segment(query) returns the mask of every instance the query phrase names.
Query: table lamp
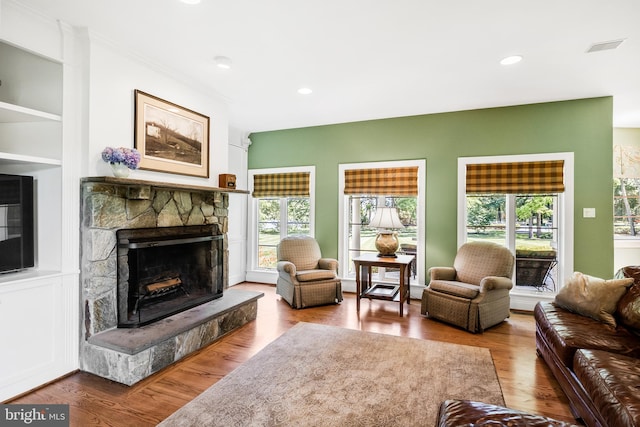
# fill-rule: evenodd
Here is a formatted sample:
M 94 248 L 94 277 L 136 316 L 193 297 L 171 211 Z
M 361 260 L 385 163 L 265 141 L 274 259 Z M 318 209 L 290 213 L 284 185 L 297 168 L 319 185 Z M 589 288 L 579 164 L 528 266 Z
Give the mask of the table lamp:
M 375 246 L 379 253 L 378 254 L 379 257 L 396 257 L 395 253 L 399 247 L 399 243 L 395 229 L 403 228 L 403 225 L 399 218 L 396 208 L 386 207 L 381 207 L 376 210 L 372 219 L 369 224 L 370 227 L 378 228 L 378 233 L 375 242 Z

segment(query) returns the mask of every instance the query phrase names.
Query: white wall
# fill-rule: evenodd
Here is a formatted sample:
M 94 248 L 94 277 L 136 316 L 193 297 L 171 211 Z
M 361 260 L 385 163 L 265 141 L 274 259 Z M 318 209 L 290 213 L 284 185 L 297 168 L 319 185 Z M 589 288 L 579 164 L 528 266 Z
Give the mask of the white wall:
M 41 15 L 36 12 L 26 8 L 15 1 L 0 0 L 0 36 L 3 40 L 46 56 L 56 59 L 62 59 L 63 54 L 59 26 L 54 19 Z
M 250 195 L 232 193 L 230 196 L 228 241 L 229 245 L 229 284 L 232 285 L 242 282 L 246 279 L 247 259 L 247 214 L 248 198 Z M 246 134 L 236 129 L 230 129 L 229 134 L 229 173 L 236 174 L 236 188 L 245 190 L 248 189 L 247 175 L 248 153 L 248 149 L 250 142 Z
M 89 49 L 89 68 L 90 82 L 88 90 L 89 117 L 86 150 L 87 166 L 82 175 L 89 176 L 111 175 L 110 167 L 99 156 L 106 146 L 134 147 L 134 89 L 140 90 L 210 117 L 210 178 L 191 177 L 152 171 L 134 170 L 129 178 L 145 180 L 218 187 L 218 174 L 231 173 L 237 175 L 237 189 L 246 189 L 247 150 L 246 139 L 240 130 L 229 131 L 227 105 L 218 95 L 204 88 L 184 84 L 185 80 L 171 74 L 171 70 L 164 70 L 151 63 L 140 59 L 139 55 L 132 54 L 88 32 L 87 37 Z M 246 275 L 246 194 L 229 194 L 229 221 L 228 238 L 229 260 L 229 285 L 244 282 Z
M 107 164 L 101 160 L 100 154 L 106 146 L 119 147 L 134 147 L 134 90 L 137 89 L 210 117 L 210 179 L 159 172 L 139 170 L 133 171 L 129 178 L 166 182 L 218 186 L 218 174 L 228 172 L 228 108 L 224 101 L 204 88 L 185 84 L 187 80 L 171 74 L 171 70 L 164 70 L 150 62 L 146 62 L 137 54 L 130 52 L 121 46 L 114 46 L 99 37 L 88 32 L 90 56 L 89 67 L 90 82 L 89 87 L 89 116 L 87 162 L 86 175 L 97 176 L 111 175 L 111 171 Z

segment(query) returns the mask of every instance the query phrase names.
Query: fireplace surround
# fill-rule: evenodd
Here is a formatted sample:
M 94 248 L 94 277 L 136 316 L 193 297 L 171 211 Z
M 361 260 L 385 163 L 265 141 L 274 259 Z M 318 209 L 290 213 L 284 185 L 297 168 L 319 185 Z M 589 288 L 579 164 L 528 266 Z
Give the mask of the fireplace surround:
M 258 300 L 263 293 L 229 289 L 227 240 L 229 193 L 248 193 L 244 191 L 107 177 L 92 177 L 81 180 L 81 279 L 82 327 L 80 345 L 80 369 L 124 384 L 131 385 L 256 318 Z M 181 301 L 187 293 L 197 300 L 184 304 L 180 303 L 160 314 L 142 315 L 144 310 L 154 312 L 161 306 L 173 304 L 172 299 Z M 137 264 L 141 259 L 151 264 L 145 272 L 130 274 L 129 261 Z M 121 297 L 127 300 L 126 309 L 118 307 Z M 128 286 L 134 282 L 135 289 L 130 293 Z M 186 256 L 185 247 L 194 253 Z M 160 295 L 149 295 L 157 291 Z

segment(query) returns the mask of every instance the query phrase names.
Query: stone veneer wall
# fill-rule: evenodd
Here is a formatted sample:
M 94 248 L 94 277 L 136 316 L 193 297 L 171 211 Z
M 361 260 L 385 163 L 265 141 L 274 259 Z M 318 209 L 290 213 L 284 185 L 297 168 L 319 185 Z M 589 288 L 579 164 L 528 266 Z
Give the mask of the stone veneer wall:
M 228 287 L 228 195 L 224 190 L 185 186 L 106 177 L 83 179 L 81 185 L 81 256 L 82 314 L 83 318 L 80 355 L 81 369 L 127 384 L 132 384 L 217 338 L 231 329 L 256 318 L 257 305 L 255 301 L 237 312 L 238 319 L 233 320 L 233 310 L 224 309 L 224 318 L 210 320 L 194 326 L 196 339 L 184 331 L 178 336 L 156 343 L 136 354 L 95 344 L 101 340 L 96 338 L 115 329 L 117 325 L 117 270 L 116 231 L 121 228 L 142 228 L 213 224 L 217 224 L 219 233 L 224 235 L 223 252 L 225 293 Z M 147 334 L 154 334 L 152 325 L 145 326 Z

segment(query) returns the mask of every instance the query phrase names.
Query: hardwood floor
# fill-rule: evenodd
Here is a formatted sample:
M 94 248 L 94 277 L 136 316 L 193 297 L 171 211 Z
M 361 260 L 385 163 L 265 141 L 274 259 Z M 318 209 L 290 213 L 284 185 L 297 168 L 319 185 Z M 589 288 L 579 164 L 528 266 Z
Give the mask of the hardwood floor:
M 515 313 L 505 322 L 481 334 L 475 335 L 420 316 L 420 301 L 412 300 L 402 319 L 398 315 L 398 304 L 393 302 L 361 300 L 361 314 L 356 311 L 355 293 L 345 293 L 345 299 L 341 304 L 298 310 L 291 309 L 275 292 L 275 286 L 260 284 L 242 283 L 237 288 L 264 292 L 265 296 L 259 300 L 257 319 L 196 353 L 130 387 L 83 372 L 75 373 L 7 403 L 66 403 L 70 405 L 71 426 L 154 426 L 230 372 L 298 322 L 312 322 L 387 334 L 442 341 L 490 348 L 507 406 L 567 421 L 573 421 L 567 400 L 543 360 L 536 356 L 535 343 L 535 322 L 531 313 Z

